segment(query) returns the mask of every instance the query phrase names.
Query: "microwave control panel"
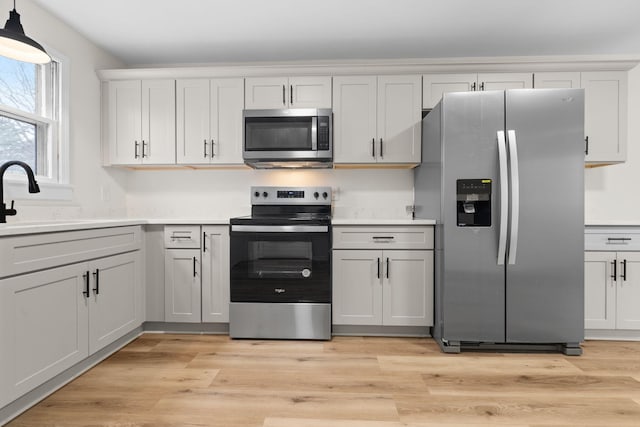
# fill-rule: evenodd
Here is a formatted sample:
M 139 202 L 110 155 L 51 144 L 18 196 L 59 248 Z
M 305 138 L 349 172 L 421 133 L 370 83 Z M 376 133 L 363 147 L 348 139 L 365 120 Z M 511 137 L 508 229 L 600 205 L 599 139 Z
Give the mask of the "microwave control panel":
M 317 121 L 317 150 L 329 150 L 330 146 L 330 137 L 329 133 L 330 125 L 330 116 L 318 116 Z

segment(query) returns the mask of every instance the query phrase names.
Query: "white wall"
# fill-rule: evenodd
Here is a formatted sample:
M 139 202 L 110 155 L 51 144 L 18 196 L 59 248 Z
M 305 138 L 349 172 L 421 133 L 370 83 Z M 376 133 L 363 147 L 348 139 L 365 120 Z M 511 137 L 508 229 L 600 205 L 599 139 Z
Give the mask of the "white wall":
M 335 192 L 334 217 L 379 218 L 402 218 L 409 217 L 404 207 L 413 203 L 413 172 L 409 170 L 370 169 L 366 170 L 258 170 L 243 169 L 239 170 L 179 170 L 157 171 L 128 171 L 127 190 L 127 200 L 128 216 L 138 218 L 210 218 L 221 219 L 250 214 L 250 186 L 255 185 L 300 186 L 331 186 Z
M 629 105 L 627 151 L 627 161 L 622 164 L 589 169 L 585 171 L 585 220 L 587 224 L 605 223 L 613 221 L 630 221 L 640 224 L 640 189 L 636 186 L 640 179 L 640 65 L 629 71 Z
M 68 58 L 70 88 L 68 93 L 69 103 L 70 183 L 73 187 L 73 200 L 66 202 L 42 200 L 47 198 L 46 190 L 33 196 L 31 200 L 16 200 L 17 217 L 9 217 L 8 221 L 42 220 L 118 216 L 122 216 L 126 214 L 124 182 L 127 176 L 123 171 L 101 168 L 100 139 L 100 86 L 95 69 L 124 67 L 121 62 L 86 40 L 83 36 L 72 30 L 62 22 L 31 2 L 19 1 L 17 7 L 26 34 L 36 40 L 52 52 L 58 52 Z M 13 6 L 13 2 L 8 0 L 0 0 L 0 9 L 1 18 L 3 23 Z

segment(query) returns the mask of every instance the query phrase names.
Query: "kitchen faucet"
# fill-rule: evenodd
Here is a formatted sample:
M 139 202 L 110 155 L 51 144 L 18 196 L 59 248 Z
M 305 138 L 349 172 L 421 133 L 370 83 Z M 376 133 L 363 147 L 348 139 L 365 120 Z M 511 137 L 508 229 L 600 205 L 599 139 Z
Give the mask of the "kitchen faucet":
M 28 179 L 28 189 L 29 193 L 36 193 L 41 192 L 33 172 L 29 165 L 23 162 L 14 160 L 5 163 L 0 166 L 0 201 L 2 201 L 2 207 L 0 210 L 0 223 L 6 223 L 6 216 L 11 216 L 16 215 L 17 212 L 14 208 L 14 201 L 11 202 L 11 206 L 8 210 L 4 201 L 3 185 L 5 184 L 3 180 L 5 171 L 11 166 L 16 165 L 20 166 L 26 171 Z

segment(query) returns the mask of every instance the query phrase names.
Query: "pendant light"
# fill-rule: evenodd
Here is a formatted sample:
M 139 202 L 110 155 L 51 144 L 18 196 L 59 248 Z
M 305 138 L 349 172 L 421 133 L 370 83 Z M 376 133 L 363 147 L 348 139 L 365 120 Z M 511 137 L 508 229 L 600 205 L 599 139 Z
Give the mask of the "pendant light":
M 4 29 L 0 29 L 0 55 L 10 58 L 25 62 L 40 64 L 44 64 L 50 62 L 51 58 L 40 44 L 25 35 L 24 30 L 20 22 L 20 17 L 15 8 L 15 0 L 14 1 L 14 7 L 10 14 L 9 18 L 6 22 Z

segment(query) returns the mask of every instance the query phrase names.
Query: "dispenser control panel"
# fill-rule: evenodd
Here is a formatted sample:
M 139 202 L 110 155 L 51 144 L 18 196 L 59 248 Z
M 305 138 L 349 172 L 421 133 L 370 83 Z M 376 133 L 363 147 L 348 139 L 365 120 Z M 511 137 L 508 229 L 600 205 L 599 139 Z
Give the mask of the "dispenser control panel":
M 456 182 L 456 203 L 457 225 L 460 227 L 491 227 L 491 193 L 492 179 L 458 179 Z

